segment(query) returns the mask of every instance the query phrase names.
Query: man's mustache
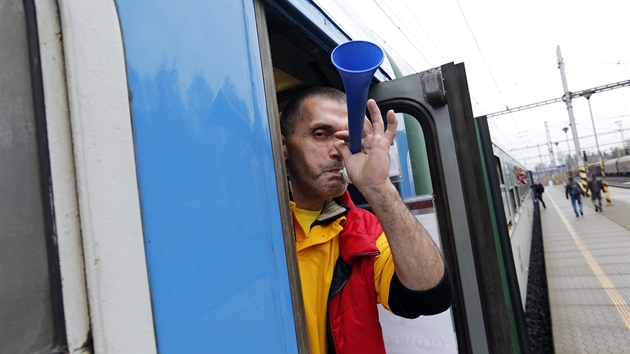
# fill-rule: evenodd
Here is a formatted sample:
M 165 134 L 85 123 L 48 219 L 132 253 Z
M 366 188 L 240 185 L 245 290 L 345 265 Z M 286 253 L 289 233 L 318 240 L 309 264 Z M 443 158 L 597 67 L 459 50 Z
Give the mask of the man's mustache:
M 344 166 L 343 162 L 338 162 L 340 163 L 331 163 L 327 164 L 322 167 L 322 171 L 328 172 L 329 171 L 339 171 L 344 168 Z

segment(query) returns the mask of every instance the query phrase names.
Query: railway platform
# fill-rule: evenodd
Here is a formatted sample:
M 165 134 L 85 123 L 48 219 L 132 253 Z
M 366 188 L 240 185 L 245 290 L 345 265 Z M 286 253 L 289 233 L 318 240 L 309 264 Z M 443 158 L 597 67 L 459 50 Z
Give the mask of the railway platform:
M 613 206 L 604 205 L 603 212 L 596 213 L 589 197 L 583 197 L 584 215 L 576 218 L 569 200 L 565 199 L 564 186 L 546 186 L 544 197 L 546 209 L 541 208 L 541 218 L 554 348 L 556 354 L 571 353 L 630 353 L 630 189 L 611 188 L 611 199 Z

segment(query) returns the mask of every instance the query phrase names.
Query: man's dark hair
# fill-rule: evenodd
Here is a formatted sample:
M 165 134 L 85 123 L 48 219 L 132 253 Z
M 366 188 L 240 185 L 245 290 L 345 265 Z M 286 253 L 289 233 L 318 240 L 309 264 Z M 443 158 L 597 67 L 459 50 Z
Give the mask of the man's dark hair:
M 307 99 L 315 97 L 319 97 L 339 102 L 340 103 L 346 103 L 346 94 L 336 88 L 328 87 L 316 87 L 308 89 L 297 94 L 286 106 L 282 113 L 280 120 L 281 134 L 286 137 L 291 135 L 293 133 L 298 122 L 304 118 L 303 102 Z
M 569 177 L 568 179 L 569 181 L 573 181 L 574 180 L 573 177 Z

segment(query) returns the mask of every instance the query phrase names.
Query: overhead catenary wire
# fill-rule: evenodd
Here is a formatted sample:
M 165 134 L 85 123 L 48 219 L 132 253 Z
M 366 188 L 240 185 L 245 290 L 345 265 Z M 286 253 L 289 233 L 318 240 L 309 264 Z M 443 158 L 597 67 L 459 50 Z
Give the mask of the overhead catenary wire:
M 501 90 L 498 85 L 483 53 L 478 43 L 470 25 L 468 22 L 463 10 L 460 5 L 458 0 L 455 0 L 456 3 L 464 20 L 469 31 L 478 50 L 489 73 L 498 92 L 500 93 L 503 100 L 507 107 L 507 104 Z
M 530 161 L 540 162 L 541 160 L 538 155 L 532 157 L 530 152 L 536 152 L 536 150 L 540 145 L 544 146 L 544 143 L 540 143 L 535 145 L 510 149 L 510 152 L 518 155 L 518 160 L 527 165 L 531 166 Z M 605 153 L 605 150 L 623 149 L 626 146 L 624 141 L 618 140 L 598 145 L 603 153 L 609 156 L 610 153 Z M 598 146 L 590 144 L 582 147 L 582 150 L 587 152 L 587 155 L 591 156 L 596 154 L 595 150 Z M 569 153 L 565 150 L 559 148 L 553 153 L 560 157 L 561 161 L 568 156 L 574 158 L 573 156 L 569 156 Z M 561 139 L 563 140 L 558 140 L 559 146 L 567 143 L 571 139 Z M 619 131 L 616 131 L 597 135 L 619 134 Z M 549 159 L 545 157 L 543 163 L 550 163 Z M 587 136 L 581 136 L 580 139 L 591 137 L 592 135 Z M 611 157 L 605 157 L 606 159 Z M 630 129 L 623 129 L 626 130 L 630 130 Z
M 512 152 L 520 150 L 530 149 L 532 148 L 536 148 L 536 145 L 532 146 L 526 146 L 515 148 L 510 149 L 509 151 Z M 616 130 L 602 133 L 598 132 L 598 136 L 614 134 L 619 134 L 619 129 Z M 592 137 L 594 137 L 594 134 L 590 134 L 592 135 L 588 135 L 580 136 L 579 139 L 584 139 Z M 573 140 L 571 139 L 562 139 L 557 141 L 564 144 L 565 142 Z M 626 128 L 621 130 L 622 131 L 626 131 L 630 130 L 630 128 Z M 610 144 L 619 144 L 619 142 L 614 142 Z
M 619 88 L 630 86 L 630 80 L 626 80 L 617 82 L 588 89 L 575 92 L 569 92 L 571 99 L 584 96 L 588 94 L 591 95 L 595 93 L 603 92 Z M 500 115 L 519 111 L 537 107 L 554 103 L 566 100 L 564 96 L 557 98 L 513 108 L 502 111 L 486 114 L 486 117 L 489 118 Z
M 404 32 L 400 27 L 391 17 L 379 4 L 376 0 L 373 0 L 376 5 L 381 11 L 391 22 L 409 42 L 416 50 L 420 55 L 427 63 L 429 66 L 433 66 L 433 65 L 415 45 Z
M 414 34 L 414 32 L 409 29 L 405 24 L 405 22 L 401 20 L 398 16 L 386 2 L 382 2 L 389 10 L 391 12 L 398 22 L 395 23 L 400 23 L 407 31 L 410 35 L 416 42 L 426 53 L 433 62 L 434 63 L 428 63 L 432 66 L 434 66 L 438 65 L 438 61 L 437 61 L 433 58 L 428 50 L 426 50 L 422 44 Z M 376 0 L 373 1 L 380 7 L 376 1 Z M 398 27 L 400 31 L 404 34 L 401 29 Z
M 509 140 L 505 135 L 503 132 L 494 121 L 488 120 L 488 122 L 496 127 L 496 128 L 499 132 L 506 140 L 507 141 Z
M 464 12 L 458 0 L 455 1 L 457 5 L 469 31 L 484 63 L 492 80 L 504 103 L 507 109 L 508 106 L 504 96 L 501 90 L 498 85 L 494 76 L 481 49 L 469 23 L 468 22 Z M 510 117 L 515 128 L 519 130 L 513 117 Z M 520 137 L 519 137 L 524 144 L 526 142 Z
M 540 156 L 529 156 L 529 154 L 524 158 L 522 157 L 518 160 L 527 165 L 528 163 L 527 161 L 535 160 L 539 162 L 543 160 L 543 162 L 549 162 L 547 157 L 544 154 L 542 159 Z M 587 156 L 596 156 L 595 152 L 589 151 L 597 147 L 594 145 L 585 147 L 585 150 L 588 151 Z M 573 158 L 573 156 L 570 156 L 566 151 L 559 152 L 563 158 Z M 620 143 L 616 143 L 608 143 L 600 144 L 600 147 L 617 145 L 617 147 L 620 148 L 618 145 Z M 537 145 L 544 146 L 544 144 L 539 144 Z M 533 148 L 537 148 L 537 146 L 533 146 Z M 553 153 L 559 153 L 558 151 Z
M 435 43 L 429 34 L 424 28 L 421 24 L 420 22 L 415 15 L 414 11 L 411 10 L 406 3 L 405 0 L 400 0 L 408 11 L 409 15 L 414 19 L 416 23 L 424 33 L 429 40 L 433 46 L 438 52 L 442 58 L 445 63 L 447 60 L 445 56 L 443 54 L 440 49 Z
M 379 4 L 376 0 L 372 0 L 379 9 L 389 20 L 403 36 L 412 46 L 426 62 L 431 67 L 438 66 L 437 61 L 426 51 L 427 55 L 436 63 L 433 63 L 424 56 L 423 51 L 421 51 L 405 33 L 401 27 L 398 24 Z M 400 58 L 405 58 L 405 56 L 401 55 L 394 49 L 392 45 L 388 43 L 386 39 L 385 39 L 373 30 L 370 31 L 378 37 L 381 42 L 385 44 Z M 391 8 L 389 5 L 385 5 L 394 15 L 399 22 L 403 24 L 404 27 L 417 42 L 421 45 L 419 40 L 414 36 L 412 31 L 406 26 L 404 24 Z M 470 92 L 469 94 L 473 105 L 478 107 L 479 105 L 478 100 Z M 444 57 L 442 53 L 432 40 L 426 31 L 420 26 L 442 57 Z M 404 6 L 409 10 L 411 15 L 418 24 L 420 23 L 405 3 L 402 1 Z
M 378 38 L 381 42 L 382 43 L 387 46 L 388 50 L 392 52 L 397 56 L 401 58 L 404 58 L 393 46 L 388 43 L 386 39 L 383 38 L 377 33 L 372 30 L 371 32 Z
M 383 40 L 384 45 L 392 50 L 398 57 L 406 59 L 410 58 L 409 54 L 400 55 L 407 50 L 418 53 L 413 55 L 431 65 L 434 60 L 447 53 L 439 50 L 445 48 L 445 44 L 440 41 L 434 41 L 437 37 L 436 33 L 430 33 L 426 30 L 432 30 L 432 26 L 426 27 L 428 22 L 422 17 L 426 12 L 422 12 L 419 7 L 416 11 L 411 11 L 416 8 L 414 3 L 407 4 L 406 0 L 384 2 L 384 0 L 373 0 L 374 4 L 366 4 L 373 8 L 380 17 L 385 29 L 372 28 L 373 33 Z M 493 72 L 494 66 L 490 66 L 490 62 L 494 63 L 494 57 L 485 57 L 488 53 L 484 52 L 480 44 L 486 44 L 484 36 L 477 40 L 475 30 L 478 24 L 473 16 L 468 22 L 469 9 L 465 12 L 458 0 L 455 1 L 462 15 L 463 22 L 456 16 L 451 16 L 452 20 L 459 21 L 461 25 L 465 23 L 479 53 L 479 58 L 483 60 L 488 73 L 487 75 L 482 75 L 491 78 L 497 92 L 507 108 L 505 88 L 499 85 L 501 78 L 498 72 Z M 530 136 L 510 136 L 509 131 L 514 129 L 518 130 L 525 123 L 520 120 L 517 124 L 515 120 L 520 116 L 509 114 L 513 129 L 498 129 L 501 124 L 489 121 L 495 133 L 507 142 L 508 147 L 518 145 L 522 146 L 528 144 L 535 133 L 531 133 Z M 471 99 L 476 111 L 481 107 L 471 93 Z M 606 65 L 624 65 L 621 61 L 610 61 Z M 407 13 L 398 13 L 403 10 Z M 422 67 L 415 69 L 421 71 Z M 430 53 L 425 51 L 430 48 Z M 580 128 L 586 130 L 586 126 Z
M 611 62 L 578 62 L 574 61 L 566 62 L 564 63 L 568 66 L 578 65 L 576 66 L 583 65 L 604 66 L 625 66 L 630 64 L 630 61 L 624 60 L 617 60 L 619 61 Z

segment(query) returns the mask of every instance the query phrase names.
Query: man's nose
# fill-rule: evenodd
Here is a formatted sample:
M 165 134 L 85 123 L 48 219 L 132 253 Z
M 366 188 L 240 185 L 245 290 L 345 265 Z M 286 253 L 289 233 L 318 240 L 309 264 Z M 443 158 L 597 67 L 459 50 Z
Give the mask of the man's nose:
M 334 145 L 335 142 L 341 141 L 342 140 L 335 138 L 334 136 L 330 139 L 329 150 L 329 156 L 332 157 L 341 158 L 341 156 L 337 150 Z

